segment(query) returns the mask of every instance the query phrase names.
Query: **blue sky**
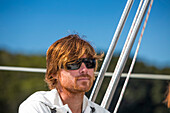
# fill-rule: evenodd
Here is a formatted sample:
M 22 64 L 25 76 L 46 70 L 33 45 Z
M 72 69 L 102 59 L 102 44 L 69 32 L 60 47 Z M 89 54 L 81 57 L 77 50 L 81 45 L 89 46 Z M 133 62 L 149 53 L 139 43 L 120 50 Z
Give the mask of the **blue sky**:
M 47 49 L 52 43 L 60 38 L 68 35 L 72 33 L 78 32 L 80 36 L 85 35 L 87 40 L 94 46 L 97 51 L 103 51 L 106 53 L 108 49 L 122 13 L 126 3 L 126 0 L 0 0 L 0 49 L 5 49 L 10 51 L 14 53 L 35 54 L 45 54 Z M 150 16 L 143 37 L 141 45 L 138 56 L 138 60 L 142 60 L 150 64 L 155 65 L 159 67 L 170 67 L 170 39 L 169 35 L 170 31 L 170 0 L 155 0 L 152 7 Z M 114 53 L 117 53 L 121 51 L 127 35 L 134 16 L 138 5 L 140 1 L 138 0 L 134 0 L 134 2 L 128 18 L 121 34 Z M 131 55 L 133 55 L 139 36 L 138 36 L 136 40 L 132 50 Z

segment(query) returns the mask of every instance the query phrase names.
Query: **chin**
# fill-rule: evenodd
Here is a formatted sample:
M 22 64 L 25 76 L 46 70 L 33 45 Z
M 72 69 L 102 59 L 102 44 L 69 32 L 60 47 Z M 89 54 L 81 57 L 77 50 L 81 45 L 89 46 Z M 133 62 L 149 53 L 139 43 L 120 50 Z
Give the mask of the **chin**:
M 78 92 L 84 92 L 84 93 L 89 91 L 91 89 L 89 88 L 87 89 L 77 89 Z
M 76 84 L 75 82 L 74 87 L 75 91 L 82 92 L 88 92 L 91 88 L 93 84 L 93 81 L 87 80 L 89 81 L 85 80 L 81 80 L 83 81 L 76 81 Z
M 75 90 L 82 92 L 88 92 L 90 90 L 92 85 L 88 85 L 84 86 L 79 86 L 75 87 Z

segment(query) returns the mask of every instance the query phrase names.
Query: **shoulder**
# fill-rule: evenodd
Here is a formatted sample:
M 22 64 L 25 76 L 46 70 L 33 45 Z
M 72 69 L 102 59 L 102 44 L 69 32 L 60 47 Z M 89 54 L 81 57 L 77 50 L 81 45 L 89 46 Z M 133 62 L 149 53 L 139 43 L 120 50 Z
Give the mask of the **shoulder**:
M 47 93 L 45 92 L 47 91 L 40 91 L 38 92 L 37 92 L 28 97 L 27 99 L 20 104 L 19 109 L 19 113 L 48 113 L 49 109 L 47 105 L 42 101 L 39 100 L 43 100 L 44 97 L 42 96 Z
M 49 111 L 49 109 L 47 105 L 43 103 L 38 101 L 32 101 L 34 100 L 28 102 L 24 101 L 19 107 L 19 113 L 49 113 L 47 112 L 51 113 Z
M 92 108 L 93 109 L 94 108 L 95 109 L 97 113 L 110 113 L 110 112 L 97 104 L 91 101 L 88 102 L 89 104 Z

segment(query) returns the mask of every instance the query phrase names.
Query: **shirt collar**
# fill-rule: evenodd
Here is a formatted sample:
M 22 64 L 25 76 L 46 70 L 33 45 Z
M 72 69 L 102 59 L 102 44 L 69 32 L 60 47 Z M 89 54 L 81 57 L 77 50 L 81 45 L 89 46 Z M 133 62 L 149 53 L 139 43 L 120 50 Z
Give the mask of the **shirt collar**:
M 63 103 L 61 99 L 57 90 L 58 89 L 53 89 L 50 91 L 45 95 L 44 96 L 49 100 L 52 105 L 59 107 L 64 107 L 68 108 L 68 107 L 67 103 L 66 105 L 63 105 Z M 84 94 L 83 103 L 82 109 L 83 107 L 82 111 L 85 111 L 86 107 L 87 109 L 88 103 L 88 99 Z

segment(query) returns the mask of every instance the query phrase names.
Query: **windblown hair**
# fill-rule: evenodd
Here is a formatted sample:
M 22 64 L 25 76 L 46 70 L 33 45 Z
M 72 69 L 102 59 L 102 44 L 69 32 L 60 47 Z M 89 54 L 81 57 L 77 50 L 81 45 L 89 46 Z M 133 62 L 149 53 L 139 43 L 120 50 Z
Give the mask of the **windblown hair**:
M 86 41 L 80 38 L 79 35 L 75 34 L 74 35 L 70 35 L 66 37 L 60 39 L 52 44 L 47 51 L 46 56 L 46 64 L 47 72 L 46 70 L 45 80 L 49 87 L 49 89 L 53 89 L 56 88 L 57 80 L 52 76 L 58 76 L 59 72 L 59 71 L 62 67 L 62 65 L 64 69 L 67 70 L 66 68 L 66 64 L 71 61 L 77 60 L 80 58 L 84 55 L 86 55 L 88 59 L 89 58 L 95 58 L 96 60 L 96 65 L 95 70 L 96 70 L 98 65 L 97 60 L 101 59 L 103 56 L 103 54 L 97 55 L 93 47 Z
M 170 83 L 169 83 L 166 94 L 166 100 L 165 98 L 164 103 L 166 103 L 168 108 L 170 108 Z

